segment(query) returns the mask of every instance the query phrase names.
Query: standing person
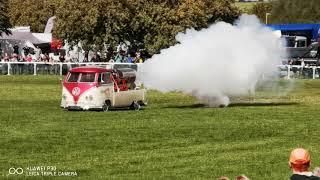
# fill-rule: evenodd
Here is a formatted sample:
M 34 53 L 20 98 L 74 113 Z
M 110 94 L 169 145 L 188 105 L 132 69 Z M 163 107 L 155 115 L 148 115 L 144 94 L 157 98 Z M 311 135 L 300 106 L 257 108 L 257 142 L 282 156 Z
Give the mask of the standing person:
M 134 58 L 132 57 L 130 53 L 128 53 L 128 58 L 127 59 L 128 63 L 133 63 L 134 62 Z
M 13 53 L 19 55 L 19 46 L 15 43 L 13 47 Z
M 3 62 L 9 62 L 10 61 L 10 57 L 9 57 L 8 53 L 5 53 L 4 56 L 3 60 L 5 61 Z
M 1 42 L 0 45 L 0 61 L 2 58 L 2 53 L 3 49 L 2 51 Z
M 31 55 L 29 53 L 25 58 L 25 60 L 23 61 L 28 62 L 32 62 L 33 60 Z
M 91 62 L 97 62 L 97 56 L 96 52 L 95 52 L 92 57 L 90 61 Z
M 22 48 L 23 52 L 22 56 L 23 55 L 25 57 L 27 57 L 29 55 L 30 51 L 30 47 L 29 47 L 26 46 Z
M 32 74 L 34 69 L 33 66 L 33 64 L 25 64 L 24 67 L 25 65 L 25 70 L 27 74 Z M 25 62 L 27 62 L 31 63 L 33 60 L 31 55 L 29 53 L 25 58 Z
M 113 58 L 114 54 L 113 56 L 114 52 L 113 54 L 114 51 L 112 47 L 113 46 L 109 46 L 107 49 L 107 52 L 106 57 L 108 62 L 113 59 Z
M 71 57 L 69 52 L 68 52 L 65 57 L 65 61 L 63 62 L 67 63 L 70 63 L 71 61 Z
M 59 56 L 59 61 L 62 63 L 64 63 L 65 59 L 65 57 L 61 52 Z
M 36 61 L 40 61 L 40 55 L 42 54 L 42 50 L 38 47 L 40 46 L 36 46 L 35 51 L 34 49 L 35 55 L 35 59 Z
M 89 60 L 89 52 L 90 51 L 86 50 L 84 52 L 84 58 L 83 62 L 88 62 Z
M 119 52 L 115 57 L 115 62 L 118 63 L 126 63 L 127 61 L 126 57 L 125 56 L 125 51 L 121 50 Z
M 292 170 L 293 173 L 291 177 L 290 176 L 290 180 L 320 180 L 320 177 L 318 177 L 314 176 L 312 172 L 309 171 L 310 164 L 311 160 L 310 155 L 308 151 L 302 148 L 295 148 L 291 153 L 289 160 L 289 166 Z
M 142 60 L 140 52 L 136 52 L 136 55 L 134 59 L 134 63 L 143 63 L 143 58 Z
M 102 62 L 100 53 L 98 52 L 96 52 L 96 61 L 98 62 Z

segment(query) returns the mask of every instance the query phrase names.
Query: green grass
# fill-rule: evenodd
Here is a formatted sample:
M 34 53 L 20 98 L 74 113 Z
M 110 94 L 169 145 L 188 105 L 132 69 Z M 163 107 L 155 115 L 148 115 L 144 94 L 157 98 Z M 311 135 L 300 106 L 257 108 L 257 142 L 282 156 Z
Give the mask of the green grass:
M 245 174 L 252 179 L 287 179 L 290 175 L 290 170 L 287 163 L 289 154 L 293 148 L 301 146 L 310 150 L 312 155 L 312 168 L 320 164 L 319 122 L 320 88 L 320 80 L 299 80 L 294 83 L 294 90 L 283 96 L 277 96 L 276 89 L 269 89 L 274 93 L 260 92 L 255 96 L 233 98 L 234 103 L 225 108 L 209 108 L 196 105 L 198 101 L 189 96 L 174 92 L 165 94 L 154 91 L 149 91 L 149 106 L 141 111 L 120 110 L 107 112 L 70 112 L 62 110 L 59 106 L 61 93 L 61 87 L 58 76 L 0 76 L 0 177 L 14 179 L 18 177 L 32 179 L 36 177 L 14 176 L 7 176 L 9 167 L 48 166 L 56 166 L 58 171 L 77 171 L 79 179 L 152 179 L 215 179 L 220 176 L 225 175 L 231 177 L 241 174 Z M 284 80 L 280 83 L 286 84 Z

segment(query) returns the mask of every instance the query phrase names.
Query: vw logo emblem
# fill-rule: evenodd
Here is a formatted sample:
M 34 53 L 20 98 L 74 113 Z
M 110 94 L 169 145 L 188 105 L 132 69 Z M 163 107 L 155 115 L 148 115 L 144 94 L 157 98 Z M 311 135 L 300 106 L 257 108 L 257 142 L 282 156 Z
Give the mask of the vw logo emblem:
M 80 88 L 76 87 L 74 89 L 73 87 L 72 94 L 72 95 L 77 96 L 80 94 Z

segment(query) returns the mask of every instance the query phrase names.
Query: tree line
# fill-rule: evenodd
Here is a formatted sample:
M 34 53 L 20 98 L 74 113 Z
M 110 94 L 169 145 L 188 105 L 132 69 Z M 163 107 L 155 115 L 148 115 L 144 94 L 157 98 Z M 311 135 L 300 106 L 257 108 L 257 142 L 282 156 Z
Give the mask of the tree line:
M 189 28 L 202 29 L 219 20 L 228 22 L 232 22 L 239 16 L 240 12 L 234 5 L 232 0 L 97 0 L 93 1 L 89 0 L 9 0 L 9 11 L 8 15 L 12 24 L 17 25 L 30 25 L 33 32 L 43 32 L 47 21 L 49 17 L 56 16 L 55 23 L 53 30 L 54 37 L 64 39 L 72 43 L 76 43 L 80 42 L 88 48 L 102 48 L 104 44 L 115 45 L 121 42 L 128 41 L 136 45 L 146 49 L 151 53 L 157 53 L 160 49 L 165 48 L 175 43 L 175 35 Z
M 178 32 L 182 32 L 189 28 L 193 28 L 198 30 L 204 28 L 217 21 L 223 21 L 232 23 L 242 12 L 236 7 L 233 0 L 93 0 L 14 0 L 0 0 L 0 32 L 8 32 L 8 28 L 12 25 L 17 26 L 31 26 L 32 32 L 43 32 L 47 21 L 50 17 L 55 16 L 55 24 L 53 30 L 54 37 L 63 39 L 75 44 L 80 42 L 88 49 L 96 48 L 101 49 L 105 44 L 114 45 L 126 41 L 145 49 L 152 54 L 160 51 L 160 50 L 176 43 L 175 36 Z M 256 14 L 263 22 L 266 12 L 271 12 L 270 23 L 315 23 L 320 21 L 320 13 L 318 0 L 310 0 L 306 1 L 300 0 L 278 0 L 267 3 L 257 3 L 252 9 L 252 13 Z
M 272 7 L 271 16 L 270 16 L 272 24 L 273 23 L 320 23 L 320 1 L 318 0 L 289 0 L 291 1 L 285 0 L 278 0 L 273 2 Z
M 0 36 L 3 33 L 10 34 L 9 28 L 11 27 L 10 18 L 9 20 L 8 11 L 8 1 L 6 0 L 0 0 Z
M 269 13 L 268 22 L 275 24 L 298 23 L 320 23 L 320 1 L 318 0 L 274 0 L 269 3 L 257 3 L 252 9 L 250 13 L 255 14 L 259 17 L 262 22 L 265 22 L 266 13 Z

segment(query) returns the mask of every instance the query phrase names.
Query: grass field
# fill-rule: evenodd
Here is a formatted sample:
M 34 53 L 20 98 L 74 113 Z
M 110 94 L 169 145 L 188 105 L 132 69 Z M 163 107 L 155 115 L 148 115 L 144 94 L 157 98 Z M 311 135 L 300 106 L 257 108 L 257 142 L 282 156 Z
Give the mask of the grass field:
M 320 164 L 320 146 L 319 139 L 320 119 L 319 115 L 320 93 L 320 80 L 296 80 L 294 90 L 281 97 L 261 92 L 252 97 L 236 98 L 234 103 L 225 108 L 209 108 L 197 105 L 197 101 L 191 97 L 178 93 L 161 93 L 154 91 L 149 92 L 149 106 L 141 111 L 122 110 L 106 112 L 68 112 L 59 108 L 61 88 L 58 76 L 0 76 L 0 179 L 6 178 L 13 179 L 17 178 L 40 179 L 44 177 L 27 177 L 23 175 L 7 175 L 10 167 L 21 167 L 25 169 L 30 166 L 55 166 L 58 171 L 76 171 L 79 179 L 152 179 L 215 179 L 223 175 L 231 177 L 241 174 L 245 174 L 252 179 L 288 179 L 290 175 L 287 161 L 290 152 L 293 148 L 301 146 L 310 150 L 312 155 L 312 168 Z M 61 177 L 57 179 L 69 179 Z
M 235 2 L 235 6 L 237 6 L 241 11 L 243 13 L 251 14 L 251 11 L 253 7 L 257 2 Z

